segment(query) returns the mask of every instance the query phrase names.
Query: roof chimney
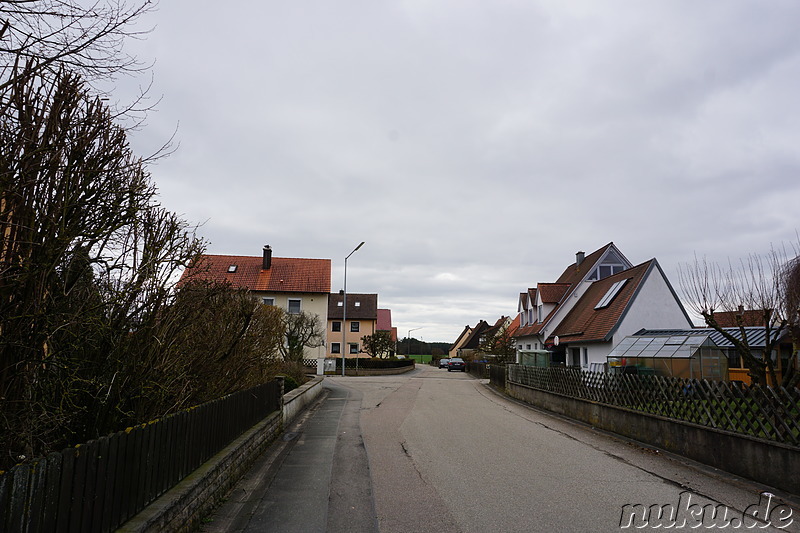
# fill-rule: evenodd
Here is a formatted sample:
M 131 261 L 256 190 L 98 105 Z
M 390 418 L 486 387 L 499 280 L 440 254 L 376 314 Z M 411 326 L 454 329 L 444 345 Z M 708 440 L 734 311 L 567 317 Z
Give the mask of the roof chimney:
M 263 247 L 263 251 L 262 270 L 269 270 L 271 266 L 272 258 L 272 251 L 270 245 L 266 245 Z
M 576 254 L 576 267 L 579 267 L 584 260 L 585 258 L 585 252 L 579 250 Z

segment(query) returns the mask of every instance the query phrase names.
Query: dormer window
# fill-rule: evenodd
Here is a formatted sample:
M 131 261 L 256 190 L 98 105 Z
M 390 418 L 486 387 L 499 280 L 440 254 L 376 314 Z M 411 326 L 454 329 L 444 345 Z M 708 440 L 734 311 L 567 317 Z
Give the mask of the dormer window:
M 227 270 L 228 273 L 235 273 L 237 270 L 237 265 L 233 264 L 231 266 L 230 264 Z

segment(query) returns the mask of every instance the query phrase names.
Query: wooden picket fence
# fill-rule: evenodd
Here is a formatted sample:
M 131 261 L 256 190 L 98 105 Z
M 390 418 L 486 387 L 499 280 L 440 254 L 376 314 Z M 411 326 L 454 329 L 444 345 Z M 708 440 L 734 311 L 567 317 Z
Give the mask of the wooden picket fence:
M 18 465 L 0 475 L 0 532 L 105 532 L 114 530 L 166 492 L 248 429 L 271 413 L 281 408 L 281 382 L 272 381 L 133 428 L 49 455 L 37 461 Z
M 549 368 L 518 365 L 508 365 L 507 377 L 508 381 L 549 392 L 639 411 L 779 442 L 800 447 L 800 389 L 794 388 L 751 386 L 738 382 L 712 381 L 669 377 L 597 373 L 571 368 Z

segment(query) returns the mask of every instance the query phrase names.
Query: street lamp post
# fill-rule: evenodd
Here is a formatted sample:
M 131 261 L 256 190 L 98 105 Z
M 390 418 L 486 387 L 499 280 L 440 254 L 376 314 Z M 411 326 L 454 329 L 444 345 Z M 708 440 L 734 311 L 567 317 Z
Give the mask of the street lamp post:
M 347 291 L 346 287 L 347 279 L 347 261 L 351 255 L 352 255 L 362 247 L 366 243 L 363 241 L 351 252 L 345 257 L 344 264 L 344 276 L 343 299 L 343 308 L 342 331 L 342 344 L 341 348 L 342 354 L 342 376 L 346 376 L 346 353 L 345 349 L 346 343 L 346 307 Z
M 408 343 L 407 351 L 407 355 L 410 359 L 410 333 L 417 330 L 424 328 L 422 327 L 416 327 L 418 328 L 409 329 L 407 335 L 407 345 Z

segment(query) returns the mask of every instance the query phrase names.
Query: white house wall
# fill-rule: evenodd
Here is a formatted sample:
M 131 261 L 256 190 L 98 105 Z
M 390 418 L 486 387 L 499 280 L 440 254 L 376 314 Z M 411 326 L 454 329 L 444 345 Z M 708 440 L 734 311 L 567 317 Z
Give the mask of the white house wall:
M 324 329 L 327 325 L 328 297 L 328 293 L 283 293 L 253 292 L 254 295 L 260 303 L 265 298 L 273 298 L 275 306 L 282 308 L 284 311 L 288 310 L 288 303 L 290 299 L 294 300 L 298 299 L 301 301 L 300 310 L 312 314 L 319 316 Z M 319 357 L 325 357 L 326 349 L 324 345 L 317 348 L 305 348 L 304 358 L 315 359 Z
M 646 278 L 642 282 L 639 290 L 614 334 L 611 342 L 598 343 L 579 345 L 588 348 L 588 362 L 590 367 L 592 363 L 606 363 L 609 354 L 615 345 L 619 343 L 625 337 L 633 334 L 644 328 L 649 329 L 689 329 L 693 327 L 669 287 L 659 268 L 654 266 Z M 569 347 L 579 347 L 578 343 Z

